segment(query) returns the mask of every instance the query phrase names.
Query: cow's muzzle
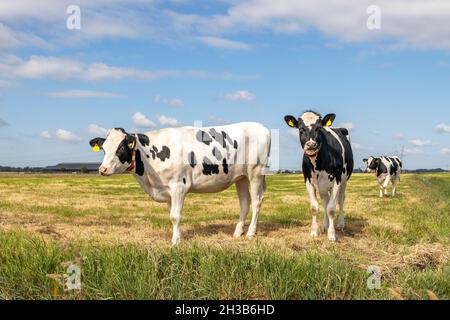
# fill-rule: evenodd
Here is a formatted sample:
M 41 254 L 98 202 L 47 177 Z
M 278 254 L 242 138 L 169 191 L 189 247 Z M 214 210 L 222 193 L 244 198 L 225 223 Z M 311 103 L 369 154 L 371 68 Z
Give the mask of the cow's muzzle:
M 319 144 L 317 142 L 313 141 L 309 141 L 305 144 L 304 151 L 305 155 L 311 158 L 317 156 L 319 152 L 320 148 Z
M 99 168 L 99 174 L 103 176 L 107 176 L 111 174 L 108 173 L 108 169 L 107 167 L 103 167 L 103 166 Z

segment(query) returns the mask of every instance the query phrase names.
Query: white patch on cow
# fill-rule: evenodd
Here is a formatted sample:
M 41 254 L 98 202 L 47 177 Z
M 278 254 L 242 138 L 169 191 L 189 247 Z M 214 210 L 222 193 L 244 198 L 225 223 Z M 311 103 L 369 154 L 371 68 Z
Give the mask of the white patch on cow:
M 302 114 L 301 119 L 304 123 L 307 128 L 310 129 L 320 118 L 320 116 L 319 116 L 313 112 L 306 112 Z
M 107 169 L 107 176 L 115 173 L 124 173 L 130 164 L 126 163 L 122 164 L 116 154 L 118 147 L 123 140 L 126 136 L 121 130 L 115 129 L 111 129 L 105 141 L 102 146 L 103 151 L 104 150 L 105 154 L 104 158 L 100 167 Z

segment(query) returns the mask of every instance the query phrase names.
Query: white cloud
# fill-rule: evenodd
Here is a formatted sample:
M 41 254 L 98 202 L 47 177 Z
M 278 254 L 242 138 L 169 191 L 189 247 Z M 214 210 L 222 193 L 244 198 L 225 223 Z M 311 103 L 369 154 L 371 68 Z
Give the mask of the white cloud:
M 137 112 L 132 116 L 132 120 L 135 125 L 141 128 L 153 128 L 157 126 L 154 122 L 149 119 L 143 114 L 141 112 Z
M 101 62 L 85 63 L 75 59 L 50 56 L 43 56 L 33 55 L 27 61 L 13 55 L 0 55 L 0 72 L 11 77 L 30 79 L 55 79 L 59 80 L 72 79 L 76 79 L 88 81 L 100 81 L 129 79 L 152 80 L 164 78 L 192 78 L 215 79 L 227 80 L 234 79 L 251 79 L 255 76 L 236 75 L 229 73 L 211 73 L 199 70 L 190 70 L 186 71 L 176 70 L 144 70 L 133 68 L 109 66 Z
M 160 115 L 159 117 L 158 115 L 158 122 L 163 125 L 174 126 L 178 126 L 179 124 L 178 120 L 176 118 L 168 117 L 164 115 Z
M 63 129 L 58 129 L 53 133 L 55 134 L 52 134 L 48 131 L 43 131 L 39 133 L 39 137 L 46 140 L 55 139 L 67 142 L 74 143 L 79 142 L 81 139 L 75 134 L 70 131 Z
M 230 101 L 252 101 L 256 99 L 255 95 L 249 92 L 244 90 L 239 90 L 241 91 L 237 91 L 223 95 L 223 99 Z
M 233 50 L 250 50 L 251 46 L 245 43 L 241 42 L 218 37 L 206 36 L 201 36 L 203 37 L 198 37 L 198 40 L 207 45 L 215 47 Z
M 309 0 L 248 0 L 246 1 L 232 1 L 225 14 L 216 14 L 205 16 L 172 12 L 172 18 L 175 22 L 195 30 L 218 34 L 242 32 L 255 32 L 268 31 L 274 33 L 299 34 L 314 29 L 329 37 L 348 42 L 378 41 L 382 39 L 391 44 L 394 39 L 396 47 L 408 47 L 450 50 L 450 39 L 447 34 L 450 29 L 450 2 L 443 0 L 413 1 L 409 0 L 378 0 L 375 4 L 381 8 L 381 29 L 375 31 L 367 29 L 366 22 L 369 16 L 366 11 L 369 6 L 374 4 L 372 0 L 362 0 L 358 1 L 338 0 L 321 1 Z
M 52 139 L 52 135 L 47 131 L 43 131 L 39 133 L 39 137 L 43 139 Z
M 411 139 L 413 140 L 409 140 L 410 144 L 421 147 L 422 146 L 424 146 L 431 145 L 431 141 L 430 140 L 416 139 Z
M 348 122 L 343 122 L 345 123 L 340 123 L 338 126 L 338 127 L 343 128 L 345 128 L 349 130 L 349 131 L 354 129 L 355 127 L 354 123 Z
M 362 150 L 367 149 L 364 146 L 358 143 L 354 142 L 351 143 L 353 149 L 358 150 Z
M 450 155 L 450 148 L 443 148 L 440 150 L 441 154 L 446 155 Z
M 11 29 L 4 24 L 0 23 L 0 48 L 13 48 L 25 46 L 32 46 L 44 48 L 49 49 L 53 47 L 42 39 L 30 33 L 21 32 L 19 31 L 15 31 Z
M 96 124 L 89 124 L 87 130 L 89 134 L 101 136 L 106 136 L 108 132 L 108 130 L 107 129 L 100 126 Z
M 0 79 L 0 89 L 7 89 L 11 88 L 15 86 L 15 83 L 10 81 Z
M 436 132 L 441 133 L 450 133 L 450 125 L 447 125 L 443 123 L 440 124 L 435 127 Z
M 51 97 L 66 98 L 123 98 L 123 96 L 114 93 L 101 91 L 79 90 L 70 90 L 66 91 L 50 92 L 46 93 L 46 95 Z
M 54 137 L 57 139 L 62 141 L 74 143 L 75 142 L 79 142 L 81 139 L 76 135 L 70 131 L 62 129 L 57 129 L 55 132 Z
M 414 148 L 405 148 L 404 150 L 404 154 L 407 155 L 419 155 L 424 153 L 422 149 L 416 147 Z
M 156 95 L 154 98 L 154 102 L 158 104 L 162 104 L 171 106 L 180 107 L 184 106 L 184 102 L 183 100 L 178 98 L 166 99 L 162 98 L 160 95 Z

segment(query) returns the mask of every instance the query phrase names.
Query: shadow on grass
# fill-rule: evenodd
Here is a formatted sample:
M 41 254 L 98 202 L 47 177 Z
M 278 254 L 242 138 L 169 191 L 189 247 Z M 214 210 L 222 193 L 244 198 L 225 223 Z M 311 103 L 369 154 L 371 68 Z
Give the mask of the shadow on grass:
M 195 237 L 202 236 L 207 236 L 216 235 L 220 233 L 228 234 L 229 235 L 233 235 L 234 231 L 235 231 L 236 223 L 225 222 L 223 223 L 215 223 L 207 225 L 197 225 L 193 226 L 188 230 L 183 231 L 183 238 L 187 240 Z M 265 222 L 263 221 L 258 223 L 257 233 L 261 236 L 267 236 L 268 233 L 282 229 L 287 229 L 298 228 L 307 226 L 307 223 L 303 221 L 295 221 L 287 225 L 285 223 L 281 223 Z M 244 236 L 248 228 L 248 222 L 244 228 Z

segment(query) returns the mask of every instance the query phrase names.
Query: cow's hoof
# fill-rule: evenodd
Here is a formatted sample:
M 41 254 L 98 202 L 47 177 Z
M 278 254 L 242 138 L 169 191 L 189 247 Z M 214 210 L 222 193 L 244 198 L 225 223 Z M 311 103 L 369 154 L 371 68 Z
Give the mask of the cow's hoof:
M 311 231 L 310 234 L 313 238 L 317 238 L 318 237 L 320 232 L 319 231 L 319 227 L 316 223 L 316 225 L 314 225 L 311 227 Z
M 254 233 L 249 234 L 251 233 L 247 233 L 246 236 L 246 238 L 250 240 L 255 238 L 256 236 L 256 234 Z
M 240 226 L 236 227 L 235 231 L 233 235 L 234 238 L 240 238 L 243 234 L 244 232 L 243 227 L 238 227 Z
M 342 231 L 344 230 L 345 226 L 345 222 L 338 222 L 337 227 L 339 229 Z
M 328 234 L 328 237 L 329 241 L 335 242 L 336 240 L 336 236 L 333 234 Z
M 176 245 L 180 244 L 181 239 L 179 238 L 175 238 L 177 239 L 172 239 L 172 246 L 176 246 Z

